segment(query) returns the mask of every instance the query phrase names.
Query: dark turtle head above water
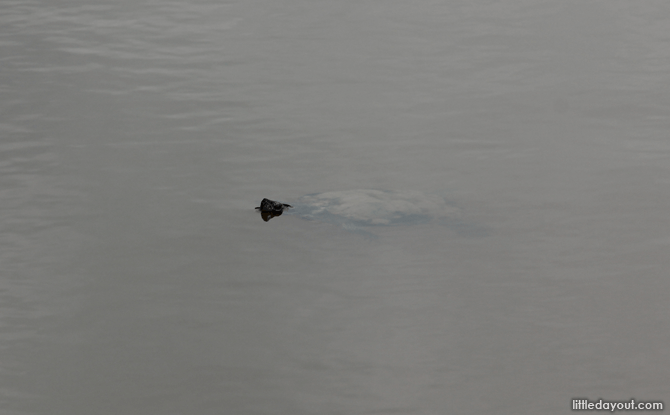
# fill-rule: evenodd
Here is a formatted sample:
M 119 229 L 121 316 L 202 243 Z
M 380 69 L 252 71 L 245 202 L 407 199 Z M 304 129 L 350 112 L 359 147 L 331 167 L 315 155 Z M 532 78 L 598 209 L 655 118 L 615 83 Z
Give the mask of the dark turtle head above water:
M 260 206 L 255 208 L 261 212 L 261 215 L 264 221 L 268 222 L 271 218 L 282 215 L 284 209 L 292 208 L 291 205 L 281 203 L 264 198 L 261 203 Z
M 282 212 L 286 208 L 291 208 L 291 205 L 281 203 L 264 198 L 261 203 L 260 206 L 255 208 L 263 212 Z

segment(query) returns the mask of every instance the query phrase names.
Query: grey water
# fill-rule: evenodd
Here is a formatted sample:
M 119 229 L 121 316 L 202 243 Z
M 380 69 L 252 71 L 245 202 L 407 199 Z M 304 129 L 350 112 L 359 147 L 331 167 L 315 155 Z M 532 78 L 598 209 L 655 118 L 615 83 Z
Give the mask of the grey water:
M 670 207 L 670 11 L 663 1 L 401 1 L 209 0 L 155 1 L 0 0 L 0 414 L 561 414 L 570 412 L 572 398 L 669 402 Z M 284 214 L 265 223 L 254 209 L 264 197 L 289 203 L 305 195 L 353 189 L 418 192 L 443 198 L 460 212 L 455 220 L 486 232 L 470 233 L 428 222 L 374 227 L 374 240 L 333 223 Z

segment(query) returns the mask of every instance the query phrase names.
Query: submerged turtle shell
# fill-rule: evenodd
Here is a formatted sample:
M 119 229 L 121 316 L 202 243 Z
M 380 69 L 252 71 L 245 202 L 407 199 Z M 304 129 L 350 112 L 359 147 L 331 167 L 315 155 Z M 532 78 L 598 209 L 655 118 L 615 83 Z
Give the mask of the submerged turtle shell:
M 360 225 L 379 225 L 410 224 L 426 222 L 437 219 L 447 219 L 451 217 L 457 212 L 456 208 L 448 206 L 443 198 L 433 196 L 429 196 L 417 191 L 388 191 L 359 189 L 355 190 L 328 192 L 304 196 L 296 206 L 295 213 L 306 218 L 326 220 L 332 222 L 339 222 L 346 226 L 347 224 Z

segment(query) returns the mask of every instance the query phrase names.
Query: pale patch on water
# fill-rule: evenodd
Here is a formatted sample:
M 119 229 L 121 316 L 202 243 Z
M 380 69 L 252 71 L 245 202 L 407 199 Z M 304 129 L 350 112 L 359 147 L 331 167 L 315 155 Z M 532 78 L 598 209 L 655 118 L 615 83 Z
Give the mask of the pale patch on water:
M 444 200 L 438 197 L 426 195 L 417 191 L 396 191 L 364 190 L 326 192 L 319 194 L 306 196 L 301 199 L 301 203 L 306 204 L 310 210 L 306 215 L 314 217 L 325 214 L 335 215 L 347 220 L 373 225 L 384 225 L 415 220 L 445 218 L 456 213 L 456 209 L 447 206 Z

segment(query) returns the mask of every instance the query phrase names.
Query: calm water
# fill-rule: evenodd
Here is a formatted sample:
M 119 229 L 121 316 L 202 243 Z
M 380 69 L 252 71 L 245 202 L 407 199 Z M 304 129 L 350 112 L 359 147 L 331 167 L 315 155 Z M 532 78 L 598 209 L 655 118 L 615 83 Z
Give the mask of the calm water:
M 665 2 L 571 1 L 304 1 L 7 1 L 0 2 L 0 414 L 560 414 L 569 412 L 571 397 L 670 402 L 669 258 L 670 150 L 670 12 Z M 287 215 L 265 223 L 253 209 L 265 197 L 291 203 L 306 194 L 358 189 L 412 190 L 443 198 L 459 209 L 460 220 L 487 231 L 469 234 L 449 226 L 423 224 L 375 227 L 373 239 L 335 225 Z

